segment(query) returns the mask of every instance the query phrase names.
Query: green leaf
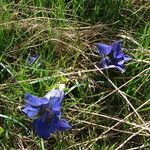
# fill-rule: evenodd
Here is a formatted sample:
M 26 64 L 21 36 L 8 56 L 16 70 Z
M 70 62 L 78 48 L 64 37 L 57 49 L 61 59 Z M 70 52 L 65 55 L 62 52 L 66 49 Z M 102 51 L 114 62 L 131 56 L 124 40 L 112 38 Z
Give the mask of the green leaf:
M 4 131 L 4 130 L 1 126 L 0 129 L 0 136 Z

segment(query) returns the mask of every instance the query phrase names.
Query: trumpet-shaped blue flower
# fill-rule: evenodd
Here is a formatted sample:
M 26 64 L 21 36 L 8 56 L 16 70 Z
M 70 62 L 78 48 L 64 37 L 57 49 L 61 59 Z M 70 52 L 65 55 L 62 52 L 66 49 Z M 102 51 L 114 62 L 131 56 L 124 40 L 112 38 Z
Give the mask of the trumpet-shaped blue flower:
M 56 90 L 54 89 L 46 94 L 43 98 L 39 98 L 28 93 L 25 96 L 25 102 L 26 102 L 25 106 L 22 110 L 29 118 L 34 119 L 33 124 L 35 131 L 40 137 L 45 139 L 49 138 L 49 136 L 57 131 L 64 131 L 72 127 L 67 123 L 68 122 L 64 119 L 61 119 L 61 103 L 64 97 L 64 92 L 57 89 Z
M 39 57 L 39 54 L 35 54 L 32 58 L 30 55 L 28 62 L 29 65 L 33 64 Z
M 106 69 L 113 68 L 115 68 L 122 72 L 123 72 L 125 71 L 124 67 L 124 63 L 127 61 L 129 61 L 133 58 L 131 58 L 127 55 L 123 53 L 121 49 L 121 45 L 119 41 L 114 42 L 112 45 L 107 45 L 102 43 L 98 43 L 97 46 L 97 48 L 99 53 L 102 57 L 101 66 Z

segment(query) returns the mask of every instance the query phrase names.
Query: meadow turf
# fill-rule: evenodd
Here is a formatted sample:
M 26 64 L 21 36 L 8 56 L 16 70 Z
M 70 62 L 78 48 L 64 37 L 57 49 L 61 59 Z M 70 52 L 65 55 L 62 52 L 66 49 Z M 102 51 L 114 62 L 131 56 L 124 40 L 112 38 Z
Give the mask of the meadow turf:
M 136 150 L 142 149 L 146 150 L 150 149 L 150 48 L 150 22 L 149 18 L 150 10 L 150 2 L 143 0 L 45 0 L 0 0 L 0 149 L 5 150 L 14 150 L 18 149 L 25 150 L 53 150 L 79 150 L 117 150 L 121 149 Z M 47 140 L 42 140 L 34 133 L 31 122 L 33 122 L 22 113 L 21 109 L 24 104 L 24 96 L 27 92 L 40 97 L 44 96 L 48 91 L 59 86 L 59 84 L 65 84 L 65 91 L 66 95 L 62 105 L 62 115 L 69 123 L 73 128 L 67 131 L 54 134 Z M 125 66 L 126 70 L 123 74 L 113 69 L 105 70 L 98 69 L 96 66 L 100 63 L 100 57 L 96 48 L 96 43 L 101 42 L 108 44 L 112 43 L 117 40 L 121 40 L 122 48 L 125 53 L 132 57 L 132 61 L 128 62 Z M 33 64 L 29 65 L 28 59 L 38 53 L 38 58 Z

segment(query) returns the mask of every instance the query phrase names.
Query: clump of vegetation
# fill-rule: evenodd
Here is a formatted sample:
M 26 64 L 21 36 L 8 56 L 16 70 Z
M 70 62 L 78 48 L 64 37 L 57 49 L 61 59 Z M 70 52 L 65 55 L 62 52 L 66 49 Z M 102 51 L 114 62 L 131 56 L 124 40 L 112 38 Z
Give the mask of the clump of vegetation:
M 103 149 L 109 150 L 130 149 L 146 149 L 150 146 L 149 135 L 150 84 L 150 53 L 149 49 L 150 39 L 149 9 L 150 10 L 149 2 L 144 0 L 100 0 L 81 0 L 52 0 L 48 1 L 42 0 L 1 0 L 0 3 L 0 98 L 0 149 L 52 149 Z M 54 134 L 47 140 L 43 140 L 35 134 L 30 120 L 22 113 L 22 107 L 24 104 L 24 96 L 27 92 L 41 97 L 54 88 L 58 88 L 60 84 L 65 84 L 65 98 L 62 104 L 62 117 L 66 119 L 73 128 L 64 132 L 58 132 Z M 118 40 L 122 43 L 122 47 L 123 53 L 128 54 L 133 60 L 125 64 L 126 71 L 121 73 L 114 69 L 110 69 L 104 70 L 100 68 L 101 61 L 101 57 L 98 52 L 96 46 L 99 42 L 109 45 Z

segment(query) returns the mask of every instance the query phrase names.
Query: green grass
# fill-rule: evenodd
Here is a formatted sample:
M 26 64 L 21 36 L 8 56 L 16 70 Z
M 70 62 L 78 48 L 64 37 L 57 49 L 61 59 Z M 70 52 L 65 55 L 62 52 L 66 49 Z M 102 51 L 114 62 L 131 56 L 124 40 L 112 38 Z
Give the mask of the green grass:
M 80 149 L 88 150 L 89 149 L 96 150 L 133 149 L 134 147 L 146 149 L 150 144 L 149 140 L 150 102 L 150 52 L 149 48 L 150 42 L 150 24 L 148 15 L 150 10 L 149 2 L 139 0 L 135 1 L 131 0 L 94 0 L 65 0 L 50 1 L 40 0 L 21 0 L 15 5 L 13 1 L 1 0 L 0 3 L 0 97 L 0 149 L 56 149 L 71 149 L 75 150 Z M 66 84 L 65 88 L 66 96 L 63 102 L 63 110 L 62 108 L 63 117 L 67 119 L 72 126 L 71 130 L 55 134 L 48 140 L 42 140 L 34 134 L 30 120 L 21 112 L 21 108 L 24 104 L 24 95 L 28 92 L 41 97 L 45 95 L 50 90 L 59 86 L 59 84 Z M 126 72 L 123 74 L 111 70 L 102 72 L 95 68 L 95 64 L 101 62 L 95 46 L 97 42 L 103 42 L 109 44 L 116 40 L 122 40 L 123 50 L 134 59 L 126 64 Z M 28 58 L 36 53 L 40 55 L 37 61 L 32 65 L 27 64 Z

